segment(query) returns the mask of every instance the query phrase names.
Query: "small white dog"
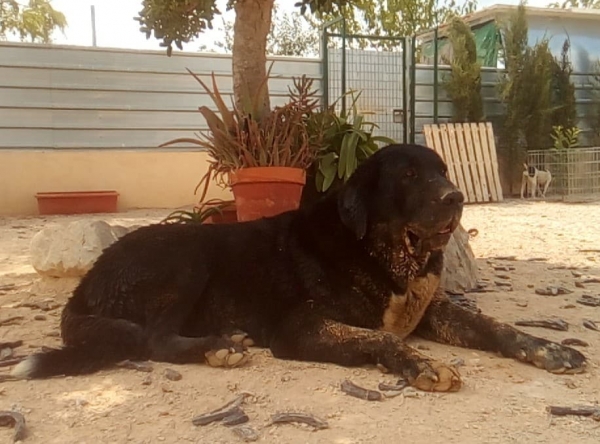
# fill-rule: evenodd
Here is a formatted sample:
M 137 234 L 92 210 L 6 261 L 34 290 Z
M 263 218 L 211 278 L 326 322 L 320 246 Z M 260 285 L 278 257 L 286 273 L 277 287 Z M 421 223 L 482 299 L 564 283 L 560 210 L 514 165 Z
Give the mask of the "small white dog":
M 552 180 L 552 176 L 549 170 L 542 170 L 524 163 L 524 170 L 522 174 L 521 199 L 525 198 L 524 197 L 525 188 L 527 187 L 531 198 L 535 198 L 538 190 L 540 194 L 544 199 L 549 186 Z

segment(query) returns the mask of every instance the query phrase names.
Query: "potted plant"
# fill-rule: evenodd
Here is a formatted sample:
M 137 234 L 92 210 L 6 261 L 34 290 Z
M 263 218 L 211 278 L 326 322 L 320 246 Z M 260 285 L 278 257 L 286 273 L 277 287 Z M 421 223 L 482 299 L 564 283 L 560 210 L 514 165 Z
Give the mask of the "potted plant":
M 379 143 L 388 144 L 394 144 L 394 140 L 387 137 L 373 135 L 375 129 L 379 128 L 377 124 L 367 120 L 365 113 L 359 113 L 357 103 L 361 93 L 355 94 L 353 90 L 346 93 L 352 97 L 348 111 L 336 112 L 336 106 L 341 97 L 328 108 L 312 114 L 308 122 L 309 131 L 313 134 L 317 135 L 321 143 L 321 148 L 315 160 L 308 170 L 308 181 L 303 191 L 302 200 L 303 205 L 310 204 L 323 195 L 338 188 L 352 175 L 358 166 L 380 148 Z
M 199 185 L 204 183 L 204 195 L 213 179 L 222 186 L 230 186 L 233 192 L 239 221 L 244 221 L 267 217 L 298 208 L 306 178 L 306 170 L 315 160 L 321 144 L 319 135 L 310 132 L 307 123 L 318 107 L 317 91 L 312 89 L 313 81 L 305 76 L 294 80 L 293 88 L 289 88 L 289 102 L 266 112 L 263 106 L 272 64 L 260 88 L 256 92 L 245 91 L 242 110 L 233 103 L 231 110 L 227 107 L 218 89 L 213 72 L 212 77 L 212 90 L 196 75 L 188 69 L 215 103 L 219 114 L 205 106 L 198 108 L 206 121 L 209 131 L 195 138 L 179 138 L 160 145 L 165 146 L 183 142 L 193 143 L 207 149 L 209 153 L 209 168 Z

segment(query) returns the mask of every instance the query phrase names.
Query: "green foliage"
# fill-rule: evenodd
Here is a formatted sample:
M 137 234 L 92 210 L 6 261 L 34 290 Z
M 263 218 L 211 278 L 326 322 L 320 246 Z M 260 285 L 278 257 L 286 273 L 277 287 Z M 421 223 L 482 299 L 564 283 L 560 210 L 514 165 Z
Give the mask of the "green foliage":
M 145 34 L 147 38 L 153 36 L 160 41 L 160 46 L 165 47 L 168 55 L 171 55 L 173 45 L 180 49 L 183 43 L 188 43 L 207 29 L 213 29 L 214 18 L 222 13 L 217 6 L 217 0 L 142 0 L 142 9 L 134 19 L 139 22 L 141 32 Z M 309 10 L 315 13 L 328 13 L 337 14 L 350 3 L 346 0 L 303 0 L 297 4 L 302 12 Z M 234 6 L 236 0 L 227 0 L 226 11 L 231 10 Z
M 577 127 L 565 128 L 559 125 L 558 126 L 552 126 L 553 132 L 551 136 L 554 142 L 553 148 L 559 151 L 566 150 L 579 146 L 579 135 L 582 131 Z
M 194 206 L 193 211 L 178 210 L 171 213 L 159 223 L 164 224 L 201 224 L 206 222 L 209 218 L 223 214 L 223 210 L 232 206 L 235 205 L 235 201 L 224 201 L 220 199 L 213 199 L 205 202 L 201 202 L 198 206 Z
M 559 8 L 563 9 L 572 8 L 583 8 L 596 9 L 600 9 L 600 0 L 565 0 L 561 2 L 553 2 L 548 5 L 549 8 Z
M 167 48 L 167 55 L 171 55 L 173 43 L 182 50 L 182 43 L 187 43 L 207 29 L 213 29 L 212 23 L 216 15 L 222 14 L 216 6 L 216 0 L 142 0 L 142 9 L 134 19 L 140 23 L 140 30 L 148 38 L 153 35 L 157 40 L 161 41 L 159 45 Z M 230 1 L 227 6 L 227 10 L 232 8 L 234 2 Z
M 317 29 L 324 22 L 341 16 L 345 17 L 349 33 L 366 33 L 384 36 L 409 36 L 419 31 L 425 30 L 444 22 L 456 15 L 462 15 L 475 11 L 478 0 L 468 0 L 459 3 L 455 0 L 428 0 L 422 1 L 408 0 L 301 0 L 295 3 L 302 15 L 310 11 L 317 20 L 310 21 Z M 146 34 L 147 38 L 153 35 L 160 41 L 160 45 L 167 48 L 167 53 L 171 54 L 173 45 L 181 48 L 183 43 L 188 43 L 207 29 L 212 29 L 214 18 L 222 13 L 216 6 L 216 0 L 142 0 L 142 9 L 136 19 L 140 24 L 140 31 Z M 233 8 L 235 0 L 228 0 L 226 10 Z M 333 29 L 339 30 L 339 25 Z
M 519 169 L 517 167 L 525 156 L 525 150 L 546 149 L 551 146 L 551 134 L 552 116 L 556 109 L 552 102 L 552 89 L 554 58 L 550 52 L 547 39 L 540 40 L 533 48 L 528 47 L 528 27 L 525 6 L 522 2 L 506 23 L 501 24 L 504 35 L 504 57 L 506 72 L 499 80 L 500 96 L 505 108 L 500 136 L 499 147 L 505 154 L 511 176 L 510 180 L 511 188 L 516 181 Z
M 387 137 L 373 135 L 373 130 L 378 127 L 375 123 L 367 121 L 364 114 L 359 113 L 356 105 L 361 93 L 356 95 L 351 91 L 347 94 L 352 95 L 352 101 L 348 111 L 343 111 L 338 115 L 335 110 L 336 103 L 332 104 L 329 108 L 313 114 L 308 123 L 309 131 L 321 140 L 322 146 L 316 165 L 316 187 L 318 192 L 325 192 L 336 182 L 345 182 L 354 172 L 359 165 L 379 149 L 378 142 L 390 144 L 395 142 Z
M 592 74 L 589 79 L 590 83 L 589 95 L 590 103 L 590 111 L 587 115 L 587 123 L 590 129 L 590 143 L 595 146 L 600 146 L 600 62 L 596 62 L 591 70 Z
M 397 37 L 408 36 L 431 28 L 439 24 L 447 22 L 451 17 L 463 15 L 473 12 L 477 6 L 477 0 L 468 0 L 459 2 L 455 0 L 426 0 L 422 1 L 408 0 L 354 0 L 341 6 L 334 11 L 326 13 L 316 11 L 316 16 L 323 21 L 328 21 L 343 15 L 346 19 L 347 32 L 355 34 L 367 34 L 383 36 L 393 36 Z M 333 28 L 339 32 L 339 24 Z
M 4 39 L 9 35 L 13 34 L 18 35 L 21 41 L 29 40 L 31 42 L 50 43 L 52 40 L 51 35 L 57 29 L 63 31 L 67 24 L 64 14 L 53 9 L 49 0 L 30 0 L 26 6 L 15 0 L 0 0 L 0 39 Z
M 567 128 L 574 127 L 577 123 L 578 119 L 575 92 L 575 86 L 571 79 L 573 69 L 569 57 L 570 43 L 567 38 L 563 45 L 560 57 L 553 62 L 552 69 L 553 74 L 552 85 L 552 102 L 555 108 L 551 118 L 553 126 L 561 126 Z
M 528 150 L 549 148 L 552 119 L 553 114 L 557 109 L 552 102 L 552 87 L 554 59 L 549 49 L 549 43 L 547 39 L 543 39 L 532 48 L 527 49 L 521 76 L 523 94 L 520 98 L 518 104 L 522 118 L 522 129 Z
M 519 142 L 524 141 L 527 149 L 546 149 L 549 145 L 552 120 L 552 113 L 556 111 L 552 103 L 552 91 L 553 69 L 555 62 L 549 48 L 547 39 L 540 40 L 533 48 L 527 46 L 528 30 L 525 7 L 522 2 L 504 29 L 506 74 L 499 82 L 501 98 L 506 108 L 500 146 L 509 151 L 512 166 L 522 155 L 525 147 Z
M 453 122 L 480 122 L 483 118 L 483 103 L 481 91 L 481 66 L 477 60 L 476 41 L 470 28 L 460 17 L 456 17 L 451 20 L 448 33 L 448 37 L 452 48 L 452 60 L 445 60 L 451 67 L 450 74 L 443 84 L 453 104 Z
M 522 157 L 523 151 L 519 145 L 523 112 L 520 108 L 523 93 L 522 76 L 522 68 L 525 63 L 528 39 L 528 26 L 526 16 L 525 5 L 521 3 L 514 14 L 509 18 L 508 22 L 501 25 L 504 36 L 503 56 L 505 64 L 505 75 L 499 79 L 500 98 L 505 106 L 504 120 L 500 134 L 500 147 L 508 152 L 510 166 L 516 165 L 516 159 Z

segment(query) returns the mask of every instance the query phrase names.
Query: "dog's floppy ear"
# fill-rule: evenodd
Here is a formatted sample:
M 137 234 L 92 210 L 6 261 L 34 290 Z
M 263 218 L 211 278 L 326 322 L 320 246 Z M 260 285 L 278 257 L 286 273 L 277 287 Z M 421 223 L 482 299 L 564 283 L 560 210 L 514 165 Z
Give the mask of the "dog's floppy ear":
M 378 176 L 379 165 L 376 159 L 369 159 L 355 171 L 355 172 L 342 187 L 339 193 L 337 202 L 338 208 L 338 213 L 342 223 L 354 233 L 357 239 L 362 239 L 366 234 L 368 224 L 369 198 L 373 189 Z

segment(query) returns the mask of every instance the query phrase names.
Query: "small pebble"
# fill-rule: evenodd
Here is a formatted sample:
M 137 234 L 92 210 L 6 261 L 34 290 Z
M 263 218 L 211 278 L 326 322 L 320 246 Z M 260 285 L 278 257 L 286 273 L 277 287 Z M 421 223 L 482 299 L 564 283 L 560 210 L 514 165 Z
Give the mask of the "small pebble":
M 465 365 L 465 363 L 464 359 L 463 359 L 459 357 L 452 359 L 450 362 L 451 365 L 455 367 L 460 367 Z
M 46 315 L 38 314 L 34 316 L 34 320 L 41 321 L 43 321 L 47 319 Z
M 167 379 L 171 381 L 178 381 L 182 379 L 182 374 L 177 371 L 173 369 L 169 368 L 166 368 L 164 374 Z
M 403 394 L 403 391 L 385 391 L 387 392 L 383 392 L 383 396 L 386 398 L 393 398 Z
M 8 358 L 12 356 L 13 355 L 13 351 L 12 348 L 8 347 L 7 347 L 0 350 L 0 360 L 3 360 Z
M 589 345 L 587 342 L 576 338 L 566 338 L 561 341 L 561 344 L 564 345 L 571 346 L 575 346 L 588 347 Z
M 495 283 L 497 286 L 506 287 L 512 287 L 512 283 L 508 282 L 500 281 L 495 281 Z
M 419 394 L 418 390 L 412 387 L 406 387 L 402 392 L 403 396 L 407 398 L 414 398 L 419 396 Z

